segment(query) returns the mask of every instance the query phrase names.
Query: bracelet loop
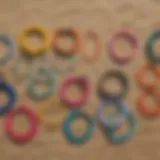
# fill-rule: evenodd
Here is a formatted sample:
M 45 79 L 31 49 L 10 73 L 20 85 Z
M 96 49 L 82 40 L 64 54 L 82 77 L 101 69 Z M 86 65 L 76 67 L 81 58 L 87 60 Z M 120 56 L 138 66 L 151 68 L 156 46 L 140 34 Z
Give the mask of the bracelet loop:
M 38 76 L 37 78 L 34 74 L 31 78 L 29 82 L 28 88 L 28 92 L 31 97 L 36 100 L 40 100 L 40 99 L 42 100 L 52 94 L 52 93 L 56 88 L 56 81 L 57 83 L 56 75 L 52 74 L 54 73 L 49 70 L 51 69 L 41 67 L 41 68 L 38 69 L 37 74 L 38 72 Z M 41 81 L 46 85 L 47 89 L 42 91 L 39 91 L 36 87 L 36 83 L 39 81 Z M 45 80 L 42 80 L 42 77 L 39 76 L 42 74 L 45 76 Z
M 86 103 L 87 100 L 89 96 L 90 92 L 90 85 L 88 79 L 87 79 L 84 77 L 79 76 L 75 75 L 76 76 L 70 76 L 66 77 L 62 83 L 61 84 L 59 92 L 60 99 L 67 104 L 69 108 L 77 108 L 81 107 L 84 103 Z M 84 92 L 80 98 L 75 100 L 73 99 L 68 99 L 66 93 L 66 89 L 72 84 L 76 84 L 80 85 L 80 86 Z
M 71 143 L 75 143 L 80 144 L 84 143 L 90 139 L 93 133 L 94 129 L 94 122 L 92 118 L 85 113 L 79 110 L 74 110 L 72 111 L 71 111 L 64 121 L 62 128 L 63 132 L 66 137 Z M 87 123 L 88 124 L 87 127 L 86 132 L 85 130 L 84 134 L 80 135 L 76 135 L 71 128 L 71 121 L 72 123 L 75 119 L 79 118 L 80 117 L 84 118 L 84 119 Z
M 53 49 L 54 49 L 56 53 L 61 54 L 63 56 L 71 56 L 71 55 L 76 53 L 79 49 L 80 45 L 80 40 L 79 36 L 77 32 L 74 28 L 59 28 L 61 29 L 57 29 L 54 36 L 52 44 L 53 44 Z M 57 39 L 62 36 L 69 36 L 74 39 L 74 44 L 71 48 L 63 49 L 59 44 L 57 40 Z
M 38 112 L 38 116 L 39 118 L 43 123 L 46 127 L 54 129 L 60 127 L 62 124 L 63 120 L 66 115 L 67 111 L 68 111 L 66 107 L 65 109 L 65 105 L 63 105 L 57 97 L 52 98 L 54 97 L 51 98 L 44 103 L 39 106 Z M 58 114 L 56 115 L 51 118 L 47 118 L 45 114 L 46 111 L 49 106 L 50 108 L 49 104 L 50 106 L 52 101 L 53 102 L 52 107 L 57 107 L 63 112 L 58 113 L 60 112 L 56 113 Z
M 47 31 L 40 26 L 35 26 L 37 25 L 26 28 L 21 32 L 19 42 L 20 42 L 20 46 L 23 51 L 27 54 L 31 55 L 32 56 L 36 56 L 40 54 L 44 53 L 45 49 L 46 51 L 47 49 L 48 48 L 50 43 L 50 39 L 48 34 Z M 43 40 L 42 44 L 38 47 L 36 48 L 29 45 L 28 45 L 26 40 L 27 36 L 28 36 L 32 33 L 37 33 L 42 36 Z
M 7 53 L 6 51 L 5 55 L 0 58 L 0 64 L 5 64 L 12 56 L 14 51 L 15 45 L 12 39 L 5 34 L 4 33 L 0 33 L 0 41 L 4 42 L 7 46 L 8 48 L 7 49 Z
M 16 100 L 16 92 L 15 88 L 12 87 L 14 86 L 12 86 L 8 83 L 4 81 L 0 81 L 0 90 L 6 93 L 8 97 L 8 101 L 4 104 L 0 106 L 0 114 L 4 114 L 3 113 L 8 111 L 9 110 L 13 107 L 14 107 Z
M 95 51 L 93 55 L 91 56 L 90 56 L 84 51 L 83 50 L 84 56 L 84 57 L 86 60 L 92 62 L 90 61 L 94 62 L 98 59 L 101 53 L 101 46 L 100 41 L 97 34 L 96 33 L 92 31 L 88 31 L 85 35 L 85 37 L 90 39 L 94 41 L 96 46 L 95 49 Z
M 134 36 L 131 32 L 124 30 L 120 31 L 119 31 L 114 34 L 112 38 L 109 42 L 108 48 L 108 52 L 112 59 L 118 63 L 125 63 L 129 61 L 134 58 L 134 56 L 137 54 L 137 50 L 139 47 L 138 41 L 135 35 Z M 115 50 L 115 43 L 117 39 L 122 38 L 120 37 L 124 38 L 130 42 L 133 48 L 133 50 L 131 54 L 124 56 L 123 57 L 119 56 L 118 55 Z
M 25 106 L 22 106 L 22 107 L 14 109 L 15 110 L 12 110 L 8 113 L 6 115 L 4 119 L 4 127 L 6 132 L 10 138 L 16 142 L 23 143 L 28 141 L 34 137 L 37 131 L 38 127 L 38 120 L 36 116 L 33 111 Z M 23 132 L 18 133 L 14 128 L 13 125 L 13 121 L 15 117 L 16 116 L 20 114 L 24 114 L 23 115 L 27 116 L 28 120 L 29 118 L 30 127 L 27 131 L 23 133 Z

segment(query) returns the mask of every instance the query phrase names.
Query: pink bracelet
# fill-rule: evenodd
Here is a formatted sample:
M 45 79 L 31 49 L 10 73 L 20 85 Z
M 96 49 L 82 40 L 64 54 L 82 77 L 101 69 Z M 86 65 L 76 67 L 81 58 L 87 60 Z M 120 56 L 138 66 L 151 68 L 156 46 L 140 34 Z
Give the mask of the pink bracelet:
M 80 108 L 80 106 L 81 106 L 85 103 L 86 103 L 87 100 L 89 96 L 90 90 L 90 85 L 88 79 L 84 77 L 80 76 L 68 76 L 70 77 L 66 77 L 66 78 L 62 83 L 60 87 L 59 93 L 60 97 L 60 99 L 64 102 L 71 108 Z M 75 100 L 68 99 L 66 93 L 66 89 L 72 84 L 76 84 L 81 86 L 84 91 L 84 92 L 80 98 Z
M 131 60 L 132 59 L 133 59 L 137 52 L 137 50 L 139 47 L 138 41 L 135 35 L 132 34 L 132 33 L 125 30 L 121 30 L 123 31 L 119 31 L 115 33 L 109 42 L 108 46 L 108 50 L 109 54 L 113 60 L 117 62 L 118 63 L 125 63 Z M 133 50 L 131 54 L 127 55 L 122 57 L 118 56 L 117 52 L 115 50 L 115 43 L 118 38 L 120 38 L 120 37 L 124 38 L 130 42 L 133 48 Z

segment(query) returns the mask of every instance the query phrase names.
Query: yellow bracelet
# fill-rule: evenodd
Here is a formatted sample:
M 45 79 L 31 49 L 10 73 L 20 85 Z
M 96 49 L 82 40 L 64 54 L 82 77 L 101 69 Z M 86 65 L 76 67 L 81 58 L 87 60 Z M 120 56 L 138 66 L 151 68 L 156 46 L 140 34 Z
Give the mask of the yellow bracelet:
M 40 120 L 47 128 L 54 129 L 59 128 L 62 124 L 65 117 L 68 111 L 69 110 L 65 107 L 66 106 L 62 104 L 58 98 L 54 97 L 53 99 L 53 97 L 51 98 L 44 103 L 40 105 L 38 110 L 38 114 L 37 114 Z M 59 113 L 59 111 L 57 115 L 52 117 L 53 118 L 49 118 L 45 115 L 46 113 L 47 108 L 52 104 L 52 101 L 54 106 L 59 107 L 60 111 L 63 111 Z
M 29 27 L 23 30 L 20 35 L 20 39 L 19 40 L 21 49 L 26 53 L 32 55 L 30 56 L 35 56 L 40 54 L 43 53 L 44 53 L 45 49 L 46 51 L 49 46 L 50 42 L 49 34 L 45 31 L 46 30 L 39 26 L 32 26 L 30 27 Z M 35 48 L 27 44 L 26 37 L 30 35 L 32 33 L 37 33 L 41 35 L 43 39 L 43 42 L 39 47 Z

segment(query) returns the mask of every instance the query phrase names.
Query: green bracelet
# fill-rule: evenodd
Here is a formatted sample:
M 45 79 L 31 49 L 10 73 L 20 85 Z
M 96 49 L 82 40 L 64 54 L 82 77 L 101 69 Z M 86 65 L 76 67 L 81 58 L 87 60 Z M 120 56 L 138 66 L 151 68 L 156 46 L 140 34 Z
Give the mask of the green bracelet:
M 121 143 L 127 140 L 129 140 L 135 131 L 135 120 L 133 115 L 131 114 L 129 114 L 127 119 L 128 123 L 128 130 L 126 131 L 127 132 L 121 135 L 117 135 L 115 132 L 115 130 L 110 130 L 112 129 L 105 128 L 105 133 L 110 141 L 114 143 Z
M 157 39 L 160 38 L 160 31 L 155 31 L 157 32 L 152 33 L 149 37 L 147 41 L 146 48 L 146 53 L 148 57 L 152 62 L 156 63 L 160 62 L 160 56 L 157 56 L 158 54 L 154 52 L 154 44 Z
M 28 88 L 28 92 L 29 94 L 32 98 L 37 100 L 46 98 L 51 95 L 56 88 L 56 75 L 51 72 L 50 69 L 46 68 L 41 68 L 43 67 L 39 68 L 37 74 L 38 76 L 33 75 L 30 80 L 29 83 Z M 44 91 L 39 91 L 36 87 L 37 80 L 38 81 L 42 81 L 46 85 L 48 89 Z M 44 80 L 42 76 L 45 76 L 45 78 Z
M 77 56 L 72 56 L 66 57 L 59 55 L 55 55 L 55 58 L 63 61 L 65 59 L 69 60 L 71 64 L 68 66 L 66 67 L 68 68 L 59 68 L 58 66 L 54 65 L 52 69 L 52 70 L 58 74 L 65 74 L 65 73 L 73 71 L 74 67 L 75 63 L 76 65 L 77 60 Z

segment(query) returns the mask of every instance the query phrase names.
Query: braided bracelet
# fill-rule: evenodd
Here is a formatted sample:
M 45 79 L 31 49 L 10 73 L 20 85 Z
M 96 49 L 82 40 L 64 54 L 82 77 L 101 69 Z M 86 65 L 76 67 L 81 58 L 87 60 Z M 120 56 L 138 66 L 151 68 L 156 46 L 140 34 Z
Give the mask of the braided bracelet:
M 48 100 L 47 98 L 46 103 L 45 101 L 42 105 L 41 103 L 38 109 L 38 116 L 42 123 L 48 128 L 55 129 L 61 126 L 65 116 L 68 111 L 68 110 L 69 109 L 65 108 L 65 104 L 64 106 L 57 97 L 52 97 Z M 59 108 L 60 111 L 62 112 L 59 112 L 51 118 L 48 118 L 45 114 L 45 113 L 47 109 L 51 104 L 54 109 L 54 107 Z M 54 103 L 51 103 L 52 102 Z
M 112 97 L 122 97 L 126 95 L 129 87 L 128 80 L 126 77 L 121 71 L 117 70 L 111 70 L 107 72 L 106 72 L 103 74 L 102 75 L 98 82 L 98 86 L 97 89 L 99 96 L 103 98 Z M 113 78 L 111 77 L 116 78 L 120 81 L 120 85 L 121 84 L 123 88 L 122 89 L 119 93 L 111 93 L 104 89 L 104 84 L 106 80 L 111 78 Z
M 28 88 L 28 92 L 30 96 L 34 99 L 38 100 L 46 98 L 53 93 L 53 92 L 56 88 L 56 75 L 51 72 L 50 69 L 46 68 L 39 68 L 37 72 L 38 73 L 38 77 L 34 76 L 32 76 L 29 82 Z M 47 90 L 39 91 L 36 87 L 36 83 L 39 81 L 41 81 L 47 86 Z M 40 76 L 42 73 L 45 77 L 45 80 L 42 81 L 42 76 L 41 78 Z
M 7 46 L 7 51 L 4 56 L 3 55 L 0 59 L 0 64 L 4 64 L 12 57 L 14 50 L 14 43 L 12 39 L 5 34 L 4 33 L 0 33 L 0 41 L 4 42 Z
M 59 92 L 60 99 L 68 105 L 68 107 L 73 108 L 77 108 L 81 107 L 84 103 L 86 103 L 87 100 L 89 96 L 90 90 L 90 85 L 88 79 L 84 77 L 78 76 L 74 75 L 76 76 L 69 76 L 64 79 L 64 80 L 61 84 Z M 66 89 L 72 84 L 77 84 L 81 87 L 83 91 L 82 96 L 78 99 L 74 100 L 74 98 L 72 99 L 67 98 L 66 91 Z
M 71 143 L 75 143 L 80 144 L 84 143 L 90 139 L 93 133 L 94 129 L 94 122 L 92 118 L 85 113 L 79 110 L 74 110 L 72 111 L 71 111 L 64 121 L 62 128 L 63 132 L 66 137 Z M 76 135 L 71 128 L 71 122 L 72 122 L 76 119 L 80 117 L 82 117 L 87 123 L 88 124 L 87 127 L 86 131 L 81 135 Z
M 109 42 L 108 48 L 108 52 L 112 59 L 118 63 L 125 63 L 129 61 L 134 58 L 134 57 L 137 53 L 137 50 L 139 46 L 138 41 L 135 35 L 134 36 L 131 32 L 124 30 L 120 31 L 119 31 L 114 34 L 112 38 Z M 124 38 L 130 42 L 132 46 L 133 50 L 131 54 L 124 56 L 123 57 L 119 56 L 118 55 L 115 50 L 115 41 L 120 38 L 122 38 L 120 37 Z
M 108 98 L 104 100 L 103 100 L 101 104 L 98 106 L 97 111 L 97 117 L 101 124 L 106 127 L 112 129 L 118 128 L 119 127 L 124 123 L 125 119 L 128 115 L 128 108 L 124 102 L 120 99 L 116 98 Z M 103 115 L 103 111 L 104 107 L 108 107 L 109 104 L 114 104 L 116 108 L 117 109 L 120 116 L 119 118 L 119 116 L 113 119 L 114 118 L 110 119 L 109 117 L 104 117 Z
M 4 128 L 7 134 L 10 138 L 16 142 L 21 143 L 27 142 L 28 141 L 32 139 L 35 135 L 37 131 L 38 127 L 38 120 L 36 116 L 33 111 L 25 106 L 22 106 L 22 107 L 12 110 L 8 113 L 6 115 L 4 118 Z M 20 114 L 24 114 L 23 115 L 27 116 L 27 117 L 29 121 L 30 126 L 28 130 L 27 131 L 23 133 L 24 132 L 18 132 L 14 129 L 13 125 L 13 121 L 15 117 L 16 116 Z
M 19 40 L 20 46 L 20 47 L 27 55 L 36 56 L 41 54 L 44 53 L 45 49 L 46 51 L 49 46 L 50 40 L 48 33 L 47 32 L 47 31 L 40 26 L 38 26 L 34 25 L 36 26 L 31 26 L 27 28 L 26 28 L 21 32 Z M 32 33 L 37 33 L 42 36 L 43 40 L 43 42 L 40 46 L 36 48 L 31 46 L 27 44 L 26 37 L 30 35 Z

